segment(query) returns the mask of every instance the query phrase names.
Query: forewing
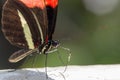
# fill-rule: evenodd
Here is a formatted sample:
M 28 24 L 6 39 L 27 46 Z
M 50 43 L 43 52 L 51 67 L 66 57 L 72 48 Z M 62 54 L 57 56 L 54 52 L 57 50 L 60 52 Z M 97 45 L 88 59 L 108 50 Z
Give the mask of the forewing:
M 39 3 L 41 4 L 32 5 L 32 6 L 27 4 L 33 4 L 35 0 L 28 0 L 30 1 L 24 0 L 7 0 L 3 8 L 2 19 L 2 30 L 5 36 L 10 43 L 19 47 L 33 49 L 39 45 L 37 44 L 43 44 L 45 37 L 46 37 L 47 29 L 48 26 L 46 25 L 48 24 L 47 21 L 47 16 L 45 4 L 44 0 L 36 0 L 41 2 Z

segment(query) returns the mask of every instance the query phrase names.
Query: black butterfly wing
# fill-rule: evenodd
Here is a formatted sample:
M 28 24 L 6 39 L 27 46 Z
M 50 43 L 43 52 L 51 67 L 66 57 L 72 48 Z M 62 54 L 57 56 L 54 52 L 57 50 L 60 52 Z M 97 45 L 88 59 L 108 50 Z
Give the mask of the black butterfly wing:
M 39 45 L 37 44 L 43 44 L 44 41 L 46 37 L 48 28 L 47 16 L 45 3 L 44 0 L 40 0 L 41 4 L 42 2 L 42 7 L 37 7 L 39 6 L 34 5 L 34 7 L 30 7 L 25 3 L 23 2 L 27 0 L 7 0 L 3 7 L 2 16 L 2 30 L 7 40 L 12 44 L 19 47 L 24 48 L 33 49 Z M 34 3 L 32 1 L 34 0 L 31 0 L 30 3 Z
M 27 4 L 32 4 L 34 3 L 33 0 L 7 0 L 3 7 L 2 14 L 2 30 L 7 40 L 12 44 L 19 47 L 24 48 L 24 49 L 17 51 L 10 56 L 9 61 L 13 63 L 13 62 L 17 62 L 21 60 L 28 55 L 38 51 L 37 47 L 42 44 L 43 44 L 46 38 L 48 29 L 47 15 L 45 1 L 43 0 L 37 0 L 41 3 L 40 5 L 36 3 L 35 5 L 29 5 Z
M 12 0 L 7 0 L 4 5 L 3 7 L 2 14 L 2 30 L 6 38 L 10 43 L 19 47 L 27 47 L 27 43 L 25 39 L 25 38 L 23 31 L 23 27 L 22 29 L 20 19 L 18 15 L 17 10 L 15 7 L 15 5 Z
M 46 7 L 47 11 L 48 25 L 48 39 L 51 40 L 52 40 L 52 36 L 54 32 L 56 23 L 57 12 L 58 4 L 58 0 L 46 0 L 46 4 L 47 2 Z

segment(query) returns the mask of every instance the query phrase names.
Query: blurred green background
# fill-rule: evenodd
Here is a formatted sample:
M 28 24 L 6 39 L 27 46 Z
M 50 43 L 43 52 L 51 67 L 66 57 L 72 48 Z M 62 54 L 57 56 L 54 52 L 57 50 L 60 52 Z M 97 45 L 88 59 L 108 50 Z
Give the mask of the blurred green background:
M 62 46 L 70 49 L 72 53 L 71 60 L 69 63 L 71 65 L 85 65 L 104 64 L 119 64 L 120 62 L 120 8 L 120 1 L 118 0 L 59 0 L 58 17 L 57 16 L 56 30 L 53 36 L 55 41 L 56 40 L 60 40 L 61 47 Z M 12 45 L 8 43 L 8 42 L 4 37 L 0 28 L 0 68 L 15 68 L 19 66 L 22 67 L 32 67 L 34 62 L 34 67 L 44 67 L 45 65 L 45 55 L 39 55 L 35 58 L 35 55 L 26 57 L 26 60 L 21 61 L 15 64 L 8 63 L 8 59 L 10 55 L 14 52 L 19 49 Z M 53 53 L 48 55 L 48 65 L 46 66 L 61 66 L 63 65 L 60 60 L 57 53 L 55 52 Z M 64 62 L 66 62 L 68 55 L 67 56 L 68 51 L 59 48 L 59 52 Z M 1 8 L 4 1 L 1 0 Z M 37 61 L 32 61 L 34 60 L 34 57 Z

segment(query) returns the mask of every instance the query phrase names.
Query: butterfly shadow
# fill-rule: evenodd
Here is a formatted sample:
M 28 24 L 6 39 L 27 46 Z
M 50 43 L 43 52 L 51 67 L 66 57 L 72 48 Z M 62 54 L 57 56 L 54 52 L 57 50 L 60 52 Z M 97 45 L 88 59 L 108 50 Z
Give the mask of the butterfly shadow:
M 17 79 L 22 80 L 54 80 L 56 79 L 52 79 L 50 76 L 49 78 L 49 74 L 46 78 L 46 73 L 45 72 L 41 72 L 36 69 L 32 70 L 34 69 L 30 70 L 32 69 L 24 70 L 26 69 L 23 70 L 19 69 L 21 70 L 10 71 L 6 71 L 0 72 L 0 80 L 2 79 L 3 80 L 19 80 Z

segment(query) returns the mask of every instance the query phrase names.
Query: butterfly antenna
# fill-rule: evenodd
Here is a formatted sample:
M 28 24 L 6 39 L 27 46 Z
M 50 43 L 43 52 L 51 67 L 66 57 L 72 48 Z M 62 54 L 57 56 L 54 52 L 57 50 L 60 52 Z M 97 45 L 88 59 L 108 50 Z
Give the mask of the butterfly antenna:
M 46 80 L 48 79 L 47 67 L 47 62 L 48 54 L 45 54 L 45 70 L 46 76 Z
M 71 50 L 68 48 L 67 48 L 60 46 L 60 48 L 65 50 L 69 53 L 67 53 L 68 55 L 67 64 L 66 62 L 65 68 L 63 72 L 63 73 L 66 72 L 67 68 L 71 58 Z
M 58 57 L 62 64 L 65 65 L 65 64 L 61 56 L 59 51 L 57 51 Z
M 61 76 L 62 76 L 64 80 L 66 80 L 66 78 L 63 73 L 59 72 Z

